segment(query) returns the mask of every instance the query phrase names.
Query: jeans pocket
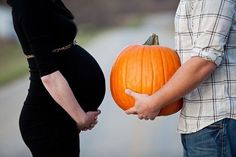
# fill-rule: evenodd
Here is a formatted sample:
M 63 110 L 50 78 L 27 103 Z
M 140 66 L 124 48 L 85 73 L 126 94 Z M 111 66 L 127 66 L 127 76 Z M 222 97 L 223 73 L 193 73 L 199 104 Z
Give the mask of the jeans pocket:
M 219 128 L 220 129 L 224 127 L 223 120 L 219 120 L 221 121 L 218 121 L 206 127 L 207 128 Z
M 202 157 L 204 156 L 205 157 L 217 156 L 222 153 L 221 152 L 222 140 L 224 132 L 223 130 L 224 124 L 224 120 L 221 120 L 210 125 L 194 133 L 188 134 L 183 134 L 181 135 L 182 143 L 183 144 L 185 157 Z

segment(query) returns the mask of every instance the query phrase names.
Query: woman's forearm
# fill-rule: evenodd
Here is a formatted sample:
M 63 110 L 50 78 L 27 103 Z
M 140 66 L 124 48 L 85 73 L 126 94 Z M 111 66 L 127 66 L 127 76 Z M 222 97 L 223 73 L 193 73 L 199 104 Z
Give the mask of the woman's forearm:
M 163 107 L 164 107 L 173 102 L 179 99 L 194 89 L 204 80 L 213 72 L 216 67 L 216 65 L 212 62 L 206 60 L 199 57 L 193 57 L 185 63 L 180 67 L 169 81 L 159 90 L 154 94 L 152 96 L 153 101 L 159 103 L 153 107 L 159 109 Z
M 77 101 L 68 83 L 61 73 L 58 71 L 54 72 L 54 73 L 41 77 L 41 79 L 45 87 L 56 102 L 77 122 L 80 121 L 83 121 L 86 113 L 83 110 Z

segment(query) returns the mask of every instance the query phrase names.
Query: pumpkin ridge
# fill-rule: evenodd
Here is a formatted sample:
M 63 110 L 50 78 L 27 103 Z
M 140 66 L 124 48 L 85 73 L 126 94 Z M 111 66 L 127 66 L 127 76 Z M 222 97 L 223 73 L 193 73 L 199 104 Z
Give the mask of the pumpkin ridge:
M 154 72 L 154 68 L 153 63 L 154 65 L 153 60 L 153 53 L 152 49 L 149 50 L 150 54 L 150 58 L 152 73 L 151 71 L 152 75 L 152 80 L 151 85 L 152 89 L 151 90 L 151 94 L 155 92 L 155 87 L 154 83 L 156 79 Z
M 170 70 L 170 66 L 172 66 L 172 62 L 170 61 L 169 60 L 169 59 L 172 60 L 172 56 L 171 59 L 169 56 L 171 56 L 171 54 L 168 50 L 165 54 L 165 55 L 169 57 L 166 57 L 165 58 L 166 60 L 165 61 L 166 65 L 165 63 L 165 77 L 166 75 L 165 82 L 166 82 L 171 78 L 170 75 L 170 72 L 172 72 L 172 70 Z M 172 73 L 171 73 L 172 76 L 174 74 Z M 168 61 L 167 59 L 168 58 Z
M 139 93 L 151 94 L 155 92 L 161 88 L 173 75 L 175 71 L 179 68 L 181 64 L 178 54 L 172 49 L 167 47 L 154 45 L 139 45 L 130 45 L 125 49 L 121 51 L 121 55 L 117 57 L 118 62 L 115 62 L 115 67 L 111 73 L 111 89 L 112 95 L 114 99 L 118 106 L 124 110 L 126 110 L 134 105 L 134 98 L 126 94 L 124 90 L 127 88 Z M 182 99 L 181 99 L 160 110 L 159 116 L 164 116 L 172 114 L 177 112 L 182 106 Z
M 160 52 L 161 59 L 162 71 L 162 75 L 164 78 L 163 77 L 164 82 L 162 83 L 163 85 L 166 81 L 166 68 L 164 64 L 164 62 L 167 60 L 162 60 L 165 58 L 162 50 L 162 47 L 160 47 L 159 54 Z M 161 85 L 160 89 L 162 87 Z
M 144 64 L 144 60 L 146 59 L 143 59 L 143 58 L 145 51 L 145 46 L 142 46 L 142 49 L 139 51 L 141 51 L 140 55 L 141 53 L 141 59 L 140 57 L 141 61 L 141 74 L 140 72 L 141 77 L 140 75 L 141 81 L 140 79 L 141 84 L 140 89 L 141 87 L 140 91 L 143 93 L 143 88 L 144 90 L 143 86 L 143 82 L 144 78 L 143 80 L 144 66 L 143 68 Z
M 123 66 L 125 66 L 124 70 L 125 68 L 124 76 L 125 76 L 123 80 L 124 80 L 124 87 L 127 88 L 128 88 L 128 81 L 125 79 L 129 77 L 127 77 L 128 73 L 128 68 L 130 57 L 130 53 L 127 54 L 126 62 L 124 63 L 125 65 Z M 132 49 L 134 47 L 133 45 Z M 129 101 L 128 103 L 130 103 Z

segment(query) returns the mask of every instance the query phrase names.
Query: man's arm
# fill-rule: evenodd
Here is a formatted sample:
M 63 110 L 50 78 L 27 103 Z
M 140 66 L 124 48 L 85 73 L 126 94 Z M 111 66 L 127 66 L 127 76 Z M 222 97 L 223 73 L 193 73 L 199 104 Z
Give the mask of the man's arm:
M 159 113 L 160 109 L 166 106 L 179 99 L 194 89 L 214 71 L 216 67 L 216 64 L 210 61 L 204 59 L 200 57 L 193 57 L 190 59 L 179 68 L 173 76 L 161 89 L 157 91 L 152 95 L 148 96 L 149 95 L 139 94 L 129 90 L 126 93 L 131 96 L 134 97 L 135 101 L 135 106 L 126 111 L 127 114 L 140 114 L 141 116 L 140 118 L 152 119 L 156 117 Z

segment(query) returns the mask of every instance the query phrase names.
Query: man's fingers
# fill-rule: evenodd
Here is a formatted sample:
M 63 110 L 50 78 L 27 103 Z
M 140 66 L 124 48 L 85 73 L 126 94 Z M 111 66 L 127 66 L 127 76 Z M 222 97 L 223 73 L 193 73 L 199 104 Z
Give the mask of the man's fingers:
M 141 121 L 142 119 L 149 120 L 153 120 L 157 117 L 155 116 L 146 116 L 142 114 L 138 114 L 138 117 Z
M 138 118 L 141 120 L 145 118 L 140 114 L 138 114 Z
M 147 96 L 148 96 L 148 94 L 140 93 L 138 93 L 130 89 L 125 89 L 125 93 L 130 96 L 134 98 L 135 99 L 139 98 L 142 94 L 143 97 L 144 95 Z
M 134 98 L 135 100 L 137 98 L 139 94 L 129 89 L 126 89 L 125 92 L 126 94 Z
M 151 120 L 155 120 L 156 116 L 154 116 L 149 119 Z
M 126 113 L 127 114 L 137 114 L 137 112 L 135 108 L 136 107 L 132 107 L 125 111 Z

